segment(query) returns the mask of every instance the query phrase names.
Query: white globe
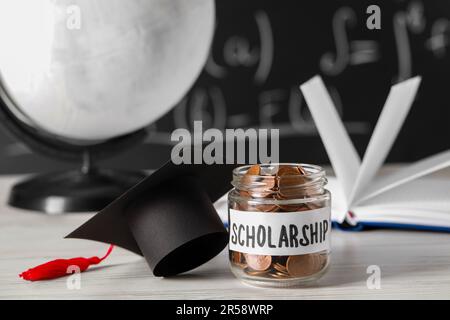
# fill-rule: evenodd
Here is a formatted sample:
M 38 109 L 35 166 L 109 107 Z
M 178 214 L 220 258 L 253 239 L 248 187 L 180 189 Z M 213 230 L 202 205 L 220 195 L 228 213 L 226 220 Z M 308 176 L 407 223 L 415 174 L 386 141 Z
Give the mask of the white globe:
M 214 30 L 214 0 L 0 0 L 0 73 L 2 86 L 15 106 L 15 111 L 25 121 L 42 130 L 61 137 L 90 143 L 94 141 L 104 140 L 136 131 L 152 123 L 168 111 L 184 96 L 198 76 L 206 60 Z

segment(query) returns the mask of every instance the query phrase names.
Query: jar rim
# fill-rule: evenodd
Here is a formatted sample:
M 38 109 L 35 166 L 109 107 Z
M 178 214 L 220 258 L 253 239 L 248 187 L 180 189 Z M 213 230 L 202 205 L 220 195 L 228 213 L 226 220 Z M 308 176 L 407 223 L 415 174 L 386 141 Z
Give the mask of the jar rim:
M 233 176 L 232 185 L 236 188 L 241 190 L 248 189 L 248 191 L 269 193 L 272 192 L 278 192 L 279 184 L 283 181 L 287 182 L 288 186 L 283 187 L 284 190 L 289 189 L 310 188 L 315 186 L 322 187 L 328 183 L 325 174 L 325 170 L 321 167 L 317 165 L 298 163 L 269 163 L 267 164 L 258 164 L 262 170 L 267 169 L 266 174 L 250 175 L 246 175 L 247 171 L 254 165 L 247 165 L 236 168 L 233 171 Z M 305 173 L 301 175 L 297 174 L 285 174 L 279 177 L 277 174 L 279 166 L 284 166 L 297 167 L 301 166 Z
M 264 169 L 265 168 L 269 168 L 267 169 L 274 168 L 280 166 L 286 166 L 297 167 L 301 166 L 307 173 L 301 176 L 312 179 L 317 178 L 323 177 L 325 174 L 325 170 L 320 166 L 311 164 L 301 163 L 268 163 L 266 164 L 258 164 L 260 168 Z M 253 165 L 245 165 L 235 168 L 233 171 L 233 176 L 240 177 L 244 176 L 247 172 Z M 271 175 L 267 174 L 260 174 L 251 176 L 256 177 L 266 178 Z M 286 174 L 285 177 L 294 176 L 298 175 L 292 175 Z

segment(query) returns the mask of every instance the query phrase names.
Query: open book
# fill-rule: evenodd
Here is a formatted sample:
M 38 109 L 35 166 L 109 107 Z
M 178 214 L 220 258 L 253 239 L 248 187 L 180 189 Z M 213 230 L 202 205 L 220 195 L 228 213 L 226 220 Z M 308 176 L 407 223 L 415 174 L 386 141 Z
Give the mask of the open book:
M 450 165 L 450 150 L 432 156 L 411 164 L 385 176 L 379 176 L 378 172 L 385 160 L 410 109 L 421 81 L 419 76 L 394 85 L 391 89 L 375 128 L 362 161 L 359 157 L 328 92 L 321 78 L 318 75 L 300 86 L 302 92 L 308 105 L 331 162 L 337 179 L 330 179 L 328 188 L 332 193 L 332 219 L 339 223 L 346 222 L 353 225 L 368 226 L 398 227 L 450 231 L 450 178 L 433 178 L 424 176 Z

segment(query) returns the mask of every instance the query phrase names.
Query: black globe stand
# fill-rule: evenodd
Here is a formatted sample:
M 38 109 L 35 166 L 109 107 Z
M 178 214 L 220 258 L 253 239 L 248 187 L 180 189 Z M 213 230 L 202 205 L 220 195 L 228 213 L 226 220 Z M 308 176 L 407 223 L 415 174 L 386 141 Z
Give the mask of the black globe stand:
M 30 148 L 33 152 L 56 159 L 78 163 L 83 162 L 79 170 L 38 174 L 19 182 L 11 188 L 8 200 L 8 204 L 14 207 L 50 214 L 61 214 L 71 212 L 86 212 L 99 211 L 124 192 L 145 177 L 144 172 L 107 169 L 101 169 L 93 166 L 92 159 L 108 159 L 115 155 L 123 152 L 127 149 L 144 141 L 148 133 L 143 129 L 108 140 L 86 145 L 50 134 L 28 123 L 27 119 L 19 112 L 9 94 L 3 87 L 0 80 L 0 122 L 7 132 Z
M 139 172 L 126 171 L 107 169 L 98 169 L 92 165 L 89 151 L 85 151 L 83 155 L 83 164 L 80 170 L 67 171 L 63 172 L 55 172 L 35 175 L 13 186 L 10 192 L 8 204 L 14 207 L 30 210 L 37 211 L 48 214 L 59 214 L 73 212 L 80 212 L 99 211 L 125 191 L 145 177 L 145 173 Z

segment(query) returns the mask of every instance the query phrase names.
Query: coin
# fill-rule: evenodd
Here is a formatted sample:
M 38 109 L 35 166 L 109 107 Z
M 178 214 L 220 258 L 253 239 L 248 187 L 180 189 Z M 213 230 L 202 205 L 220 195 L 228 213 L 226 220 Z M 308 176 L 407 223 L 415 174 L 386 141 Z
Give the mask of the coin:
M 246 254 L 245 257 L 248 266 L 252 269 L 258 271 L 263 271 L 269 268 L 272 262 L 272 257 L 269 255 L 256 255 Z
M 257 164 L 250 167 L 247 171 L 242 178 L 243 184 L 247 185 L 247 191 L 251 197 L 256 198 L 263 198 L 271 196 L 272 192 L 271 190 L 276 186 L 276 182 L 274 176 L 261 176 L 261 167 Z
M 246 207 L 245 211 L 250 211 L 269 212 L 277 212 L 278 210 L 278 206 L 275 204 L 261 204 L 257 203 L 259 204 L 248 204 Z
M 288 274 L 278 273 L 270 273 L 269 275 L 273 278 L 277 279 L 288 278 L 289 278 L 289 275 Z
M 258 164 L 254 164 L 256 165 L 251 166 L 247 171 L 245 175 L 259 175 L 260 173 L 260 166 Z
M 297 168 L 302 175 L 306 175 L 307 173 L 305 169 L 301 166 L 298 166 Z
M 232 262 L 236 264 L 241 264 L 242 262 L 242 254 L 240 252 L 234 251 L 230 251 L 231 259 Z
M 287 261 L 286 266 L 289 274 L 294 277 L 302 277 L 311 275 L 317 273 L 322 267 L 322 257 L 318 254 L 308 254 L 302 255 L 290 256 Z
M 277 272 L 273 274 L 276 276 L 282 278 L 289 277 L 289 274 L 282 272 Z
M 242 204 L 238 206 L 238 210 L 253 212 L 274 212 L 278 211 L 278 207 L 276 205 L 268 204 L 257 204 L 253 205 L 247 204 Z
M 242 179 L 242 184 L 247 186 L 249 187 L 253 184 L 253 180 L 252 176 L 258 176 L 260 171 L 260 169 L 259 165 L 252 165 L 243 176 Z M 248 190 L 243 191 L 242 189 L 241 193 L 246 192 L 248 193 L 250 190 L 246 191 Z
M 266 190 L 275 189 L 273 188 L 277 187 L 277 182 L 274 176 L 262 176 L 256 184 L 258 184 L 261 186 L 258 186 L 257 190 L 258 190 L 262 189 L 263 191 Z M 269 194 L 271 194 L 270 192 Z
M 311 210 L 311 209 L 308 205 L 304 204 L 290 204 L 288 205 L 278 205 L 279 208 L 281 212 L 295 212 Z
M 253 270 L 248 267 L 245 267 L 243 271 L 247 274 L 251 276 L 265 276 L 267 275 L 267 271 L 257 271 Z
M 319 204 L 311 202 L 310 202 L 308 203 L 307 204 L 307 205 L 310 211 L 311 210 L 318 209 L 322 207 L 322 206 L 319 205 Z
M 300 175 L 301 173 L 298 167 L 284 166 L 280 166 L 277 173 L 278 176 L 296 175 Z
M 278 177 L 278 186 L 279 188 L 278 192 L 278 196 L 285 199 L 294 198 L 305 195 L 306 190 L 302 187 L 298 187 L 305 182 L 304 178 L 302 177 L 305 173 L 302 167 L 282 166 L 277 173 Z
M 278 271 L 281 272 L 287 272 L 287 268 L 283 265 L 279 263 L 275 263 L 274 265 L 273 263 L 273 268 Z

